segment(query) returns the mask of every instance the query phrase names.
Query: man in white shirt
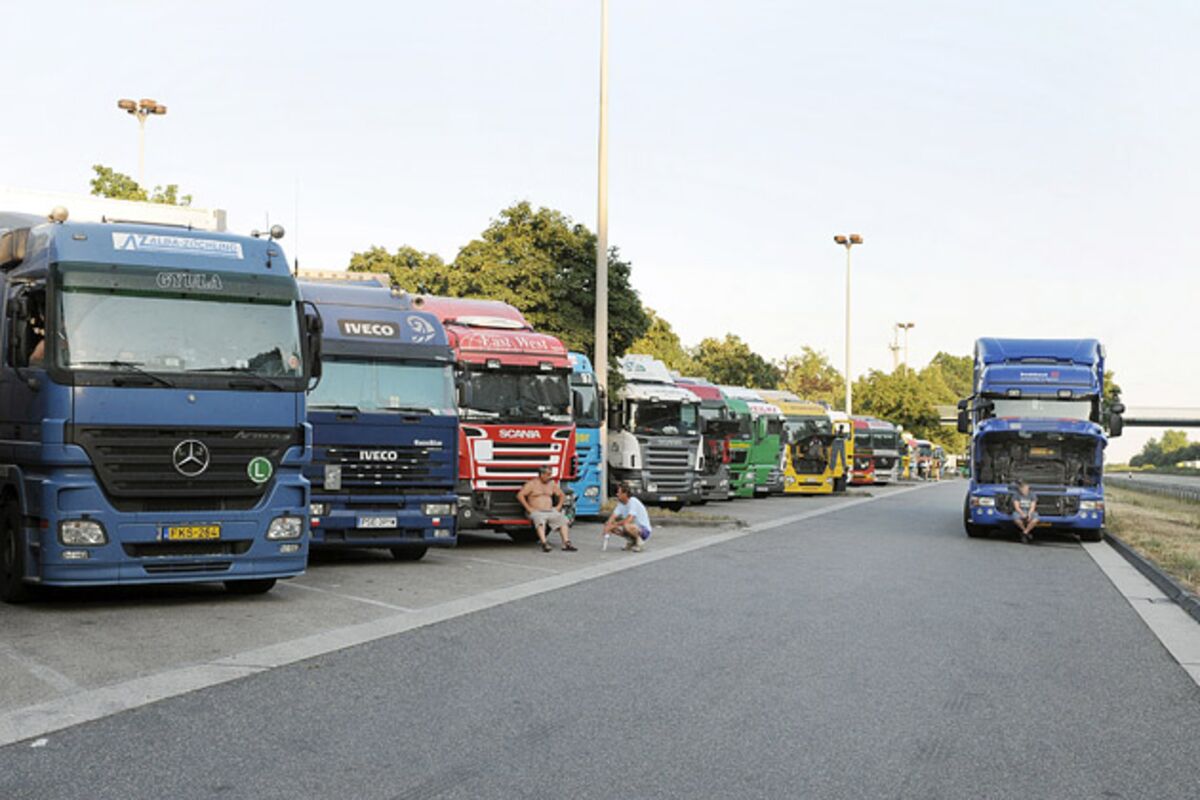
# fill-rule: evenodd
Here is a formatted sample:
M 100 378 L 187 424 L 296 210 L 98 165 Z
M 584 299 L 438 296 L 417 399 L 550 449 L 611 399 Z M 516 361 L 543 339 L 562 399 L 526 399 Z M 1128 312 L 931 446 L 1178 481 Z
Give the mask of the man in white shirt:
M 644 549 L 643 544 L 651 535 L 652 528 L 647 510 L 638 498 L 633 497 L 625 484 L 619 484 L 617 491 L 618 504 L 604 526 L 605 535 L 617 533 L 629 540 L 624 549 L 640 552 Z

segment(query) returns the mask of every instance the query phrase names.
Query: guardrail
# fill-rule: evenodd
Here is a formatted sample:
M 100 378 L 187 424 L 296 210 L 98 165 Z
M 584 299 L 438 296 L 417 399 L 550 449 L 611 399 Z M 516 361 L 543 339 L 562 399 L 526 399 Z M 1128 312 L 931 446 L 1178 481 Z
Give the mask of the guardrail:
M 1190 487 L 1143 481 L 1122 476 L 1108 475 L 1104 477 L 1105 485 L 1117 488 L 1122 488 L 1152 494 L 1165 496 L 1189 502 L 1200 503 L 1200 487 Z

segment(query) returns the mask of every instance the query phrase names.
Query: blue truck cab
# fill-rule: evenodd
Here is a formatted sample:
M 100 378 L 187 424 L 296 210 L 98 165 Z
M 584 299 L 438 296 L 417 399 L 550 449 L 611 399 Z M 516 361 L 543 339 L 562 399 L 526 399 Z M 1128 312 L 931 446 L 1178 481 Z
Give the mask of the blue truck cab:
M 66 209 L 55 209 L 57 223 L 19 214 L 0 214 L 0 333 L 0 598 L 15 603 L 28 598 L 31 587 L 223 581 L 232 593 L 257 593 L 306 569 L 309 484 L 301 471 L 311 455 L 311 433 L 305 419 L 305 388 L 319 373 L 319 335 L 303 316 L 297 284 L 276 240 L 141 224 L 66 222 Z
M 454 359 L 445 330 L 435 315 L 415 308 L 409 295 L 391 290 L 388 277 L 357 273 L 300 274 L 301 293 L 323 319 L 323 378 L 308 396 L 308 419 L 313 429 L 314 457 L 307 474 L 313 486 L 310 513 L 311 547 L 316 548 L 388 548 L 397 560 L 418 560 L 432 547 L 450 547 L 456 543 L 455 529 L 458 423 L 455 407 Z
M 575 514 L 580 517 L 598 517 L 601 513 L 600 489 L 603 458 L 601 439 L 601 427 L 603 423 L 604 401 L 593 367 L 587 356 L 581 353 L 572 352 L 567 355 L 572 368 L 570 381 L 576 430 L 577 479 L 570 483 L 569 488 L 574 492 Z
M 959 402 L 958 429 L 970 435 L 970 484 L 964 506 L 964 526 L 969 537 L 983 536 L 1001 526 L 1012 525 L 1013 495 L 1019 482 L 1027 482 L 1038 498 L 1036 511 L 1043 525 L 1075 532 L 1086 541 L 1100 541 L 1104 525 L 1103 458 L 1107 438 L 1101 424 L 1104 365 L 1104 348 L 1095 339 L 1013 339 L 980 338 L 975 345 L 974 395 Z

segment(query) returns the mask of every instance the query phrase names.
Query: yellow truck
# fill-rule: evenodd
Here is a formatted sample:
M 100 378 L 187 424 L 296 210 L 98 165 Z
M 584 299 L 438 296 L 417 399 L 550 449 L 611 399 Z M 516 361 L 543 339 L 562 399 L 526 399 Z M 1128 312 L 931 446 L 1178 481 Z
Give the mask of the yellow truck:
M 785 494 L 829 494 L 845 491 L 848 466 L 847 441 L 835 428 L 831 412 L 820 404 L 802 400 L 790 392 L 760 390 L 760 394 L 780 408 L 784 416 L 784 443 L 781 467 L 783 473 Z

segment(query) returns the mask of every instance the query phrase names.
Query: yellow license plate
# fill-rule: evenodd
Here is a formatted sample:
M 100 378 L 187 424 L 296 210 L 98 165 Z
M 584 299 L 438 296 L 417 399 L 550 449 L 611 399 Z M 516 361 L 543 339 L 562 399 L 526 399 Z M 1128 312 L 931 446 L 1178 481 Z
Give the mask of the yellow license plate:
M 220 525 L 196 525 L 194 526 L 172 526 L 166 528 L 166 539 L 176 541 L 213 540 L 220 538 L 221 529 Z

